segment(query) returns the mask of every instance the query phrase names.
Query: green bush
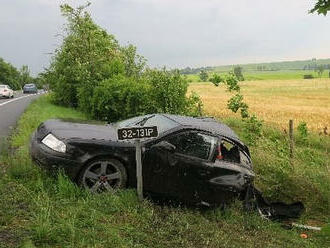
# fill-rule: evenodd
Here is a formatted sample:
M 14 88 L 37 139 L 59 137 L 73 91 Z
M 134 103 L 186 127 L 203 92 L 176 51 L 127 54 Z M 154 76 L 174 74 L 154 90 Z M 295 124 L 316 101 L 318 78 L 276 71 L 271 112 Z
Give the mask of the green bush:
M 197 94 L 193 94 L 186 98 L 187 87 L 188 85 L 186 79 L 181 76 L 178 72 L 168 71 L 164 70 L 149 70 L 139 79 L 119 75 L 109 79 L 102 81 L 99 85 L 94 88 L 92 99 L 90 103 L 92 116 L 95 118 L 112 122 L 139 115 L 154 113 L 162 113 L 181 114 L 198 115 L 202 106 L 201 102 Z
M 244 131 L 243 136 L 246 141 L 248 145 L 255 145 L 258 139 L 259 138 L 260 138 L 262 134 L 262 130 L 263 122 L 260 120 L 254 115 L 251 116 L 251 117 L 243 119 L 244 125 L 243 124 L 243 129 Z
M 93 117 L 98 119 L 110 121 L 116 121 L 125 118 L 131 117 L 137 115 L 153 112 L 153 107 L 150 103 L 150 98 L 149 93 L 151 88 L 147 83 L 143 82 L 137 82 L 132 78 L 127 78 L 123 76 L 118 76 L 110 79 L 105 80 L 101 82 L 99 86 L 95 87 L 91 103 L 92 109 L 92 113 Z
M 152 101 L 151 104 L 154 105 L 156 112 L 165 113 L 180 114 L 184 114 L 186 111 L 186 98 L 188 83 L 186 79 L 180 75 L 179 71 L 168 71 L 164 69 L 162 70 L 148 70 L 145 74 L 145 79 L 151 87 L 151 93 L 150 91 Z
M 196 116 L 200 116 L 202 113 L 202 107 L 203 105 L 201 100 L 197 93 L 193 92 L 188 96 L 187 93 L 188 86 L 188 82 L 186 78 L 181 75 L 178 70 L 171 71 L 167 71 L 165 68 L 161 70 L 147 70 L 145 74 L 145 79 L 151 87 L 151 100 L 150 104 L 154 105 L 154 112 L 163 113 L 178 114 Z
M 314 76 L 310 74 L 303 75 L 303 78 L 306 79 L 313 79 L 314 77 Z
M 297 128 L 299 135 L 303 140 L 307 140 L 308 135 L 308 131 L 307 124 L 306 122 L 300 122 Z

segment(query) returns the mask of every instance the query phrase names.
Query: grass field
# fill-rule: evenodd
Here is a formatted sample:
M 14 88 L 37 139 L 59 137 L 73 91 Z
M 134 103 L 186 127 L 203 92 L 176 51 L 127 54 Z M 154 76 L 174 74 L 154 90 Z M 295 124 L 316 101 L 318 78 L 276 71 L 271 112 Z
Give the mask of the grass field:
M 289 161 L 288 141 L 287 136 L 280 130 L 265 126 L 262 137 L 256 146 L 250 147 L 256 176 L 256 185 L 273 201 L 279 200 L 290 202 L 299 200 L 305 204 L 306 210 L 304 214 L 297 222 L 304 224 L 323 226 L 322 232 L 305 231 L 294 229 L 288 230 L 282 227 L 281 223 L 266 221 L 256 214 L 244 212 L 238 202 L 225 210 L 216 209 L 204 210 L 192 209 L 181 206 L 160 206 L 148 200 L 142 202 L 138 201 L 134 190 L 125 190 L 112 194 L 91 194 L 79 188 L 62 174 L 52 177 L 31 162 L 28 152 L 29 137 L 41 121 L 51 118 L 70 118 L 87 119 L 84 115 L 74 110 L 57 106 L 51 104 L 48 97 L 43 96 L 31 104 L 20 120 L 17 128 L 9 144 L 12 149 L 2 149 L 0 156 L 0 247 L 22 247 L 26 248 L 39 247 L 162 247 L 166 248 L 181 247 L 270 247 L 311 248 L 329 247 L 330 243 L 330 196 L 329 153 L 330 141 L 328 137 L 311 134 L 306 138 L 296 135 L 295 156 L 291 165 Z M 242 124 L 239 119 L 229 118 L 224 121 L 242 137 Z M 301 232 L 308 233 L 308 238 L 303 240 L 300 236 Z
M 306 122 L 309 129 L 320 132 L 326 127 L 330 128 L 330 79 L 320 79 L 302 80 L 276 80 L 254 81 L 248 81 L 240 83 L 243 95 L 250 108 L 250 112 L 254 113 L 268 123 L 287 129 L 289 119 L 293 119 L 296 125 L 300 122 Z M 239 116 L 227 109 L 226 104 L 231 95 L 226 89 L 224 85 L 216 87 L 211 83 L 191 83 L 188 90 L 197 92 L 201 97 L 204 104 L 206 114 L 221 118 L 225 118 L 235 116 Z
M 282 80 L 299 79 L 303 79 L 304 75 L 308 74 L 312 75 L 315 79 L 319 78 L 318 73 L 313 71 L 295 70 L 290 70 L 268 71 L 261 71 L 247 70 L 243 70 L 243 74 L 246 81 L 265 80 Z M 191 82 L 200 82 L 200 79 L 198 74 L 188 74 L 186 76 L 190 83 Z M 322 75 L 322 78 L 329 78 L 329 70 L 325 70 Z M 226 73 L 232 71 L 232 69 L 229 69 L 225 71 L 214 71 L 217 73 L 221 73 L 219 74 Z M 214 72 L 210 71 L 208 76 L 212 76 L 213 73 Z
M 282 80 L 299 79 L 303 79 L 304 75 L 309 74 L 313 76 L 315 78 L 319 78 L 318 74 L 317 73 L 313 71 L 293 70 L 281 70 L 279 71 L 246 71 L 243 73 L 245 78 L 245 80 L 249 81 L 256 80 Z M 329 78 L 329 71 L 327 70 L 323 72 L 322 77 L 323 78 Z
M 240 64 L 244 71 L 251 71 L 256 70 L 256 68 L 261 66 L 267 68 L 267 69 L 288 70 L 303 70 L 305 66 L 312 65 L 325 65 L 330 64 L 330 58 L 326 59 L 305 60 L 291 61 L 282 61 L 274 62 L 258 63 Z M 217 66 L 212 68 L 216 71 L 220 71 L 220 72 L 232 70 L 232 68 L 236 65 L 225 65 L 223 66 Z

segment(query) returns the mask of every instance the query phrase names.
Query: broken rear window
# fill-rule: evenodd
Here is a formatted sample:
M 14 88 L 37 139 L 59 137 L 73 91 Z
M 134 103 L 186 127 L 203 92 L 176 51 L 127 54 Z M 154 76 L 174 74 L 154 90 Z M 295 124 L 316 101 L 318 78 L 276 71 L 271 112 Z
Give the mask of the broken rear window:
M 217 157 L 218 159 L 222 159 L 222 160 L 231 162 L 240 163 L 240 151 L 237 145 L 234 144 L 224 139 L 222 139 L 220 144 L 218 148 L 218 153 L 219 153 Z
M 216 159 L 222 160 L 230 162 L 239 163 L 243 165 L 244 166 L 251 167 L 251 161 L 247 153 L 242 150 L 235 144 L 223 138 L 218 146 Z

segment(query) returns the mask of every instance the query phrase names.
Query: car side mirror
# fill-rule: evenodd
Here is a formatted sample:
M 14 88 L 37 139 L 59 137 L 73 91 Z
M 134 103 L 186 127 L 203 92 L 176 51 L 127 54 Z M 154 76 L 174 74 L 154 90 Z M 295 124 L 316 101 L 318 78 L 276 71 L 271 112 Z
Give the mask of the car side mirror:
M 166 141 L 162 141 L 150 147 L 153 148 L 151 149 L 156 148 L 164 150 L 171 152 L 174 152 L 176 150 L 176 146 Z

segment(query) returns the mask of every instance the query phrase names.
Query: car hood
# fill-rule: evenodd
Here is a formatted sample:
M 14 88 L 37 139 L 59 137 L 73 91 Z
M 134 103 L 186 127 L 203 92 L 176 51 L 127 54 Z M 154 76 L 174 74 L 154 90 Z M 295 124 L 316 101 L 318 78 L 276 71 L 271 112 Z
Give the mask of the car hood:
M 77 122 L 76 120 L 52 119 L 53 120 L 48 120 L 43 123 L 39 126 L 38 132 L 43 134 L 44 136 L 51 132 L 54 135 L 58 138 L 63 140 L 72 139 L 82 139 L 105 140 L 113 140 L 111 141 L 117 140 L 116 128 L 110 125 L 105 125 L 89 124 L 82 121 Z

